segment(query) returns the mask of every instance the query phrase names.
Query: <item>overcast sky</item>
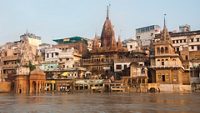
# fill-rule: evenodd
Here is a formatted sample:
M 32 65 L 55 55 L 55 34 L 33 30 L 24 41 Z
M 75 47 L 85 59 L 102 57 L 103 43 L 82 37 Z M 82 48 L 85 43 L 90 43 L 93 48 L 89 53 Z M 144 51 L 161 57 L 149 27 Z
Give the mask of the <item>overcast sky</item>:
M 20 35 L 24 34 L 28 28 L 28 31 L 42 37 L 42 42 L 53 43 L 53 39 L 75 36 L 80 36 L 88 38 L 93 38 L 96 32 L 99 36 L 101 33 L 102 27 L 106 17 L 106 7 L 109 3 L 111 4 L 110 13 L 110 18 L 114 27 L 115 32 L 116 36 L 121 35 L 122 39 L 134 37 L 136 28 L 152 25 L 158 25 L 163 26 L 163 14 L 166 13 L 167 26 L 169 30 L 177 30 L 180 25 L 187 24 L 191 25 L 192 30 L 200 30 L 200 0 L 0 0 L 0 46 L 6 42 L 10 42 L 19 40 Z

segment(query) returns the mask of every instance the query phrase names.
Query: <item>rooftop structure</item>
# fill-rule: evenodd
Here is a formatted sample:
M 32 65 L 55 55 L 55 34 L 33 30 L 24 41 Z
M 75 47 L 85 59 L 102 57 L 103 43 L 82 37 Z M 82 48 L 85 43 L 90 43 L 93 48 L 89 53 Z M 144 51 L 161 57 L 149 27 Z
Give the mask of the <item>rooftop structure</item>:
M 87 44 L 87 40 L 84 38 L 79 36 L 76 36 L 67 38 L 59 39 L 53 39 L 55 40 L 52 40 L 58 44 L 68 44 L 72 43 L 83 42 Z
M 152 25 L 150 26 L 138 28 L 136 30 L 136 39 L 140 39 L 142 43 L 143 46 L 149 46 L 150 45 L 150 41 L 154 39 L 155 35 L 156 34 L 160 33 L 160 26 L 156 25 Z

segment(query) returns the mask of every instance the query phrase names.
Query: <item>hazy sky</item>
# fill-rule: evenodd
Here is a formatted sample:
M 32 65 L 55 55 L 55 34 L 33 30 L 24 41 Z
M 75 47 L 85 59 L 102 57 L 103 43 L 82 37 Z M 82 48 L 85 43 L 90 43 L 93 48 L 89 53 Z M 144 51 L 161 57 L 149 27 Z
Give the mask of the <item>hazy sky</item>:
M 134 36 L 136 28 L 147 26 L 152 24 L 163 26 L 163 14 L 166 13 L 167 15 L 167 25 L 169 30 L 173 30 L 178 29 L 179 25 L 187 24 L 191 25 L 192 30 L 200 30 L 200 0 L 0 0 L 0 46 L 6 42 L 19 40 L 19 36 L 25 33 L 27 28 L 29 32 L 30 32 L 42 37 L 42 42 L 53 43 L 52 39 L 62 38 L 66 37 L 75 36 L 80 36 L 89 38 L 93 38 L 96 32 L 99 36 L 101 33 L 102 27 L 106 17 L 106 7 L 109 3 L 111 4 L 110 13 L 110 18 L 114 27 L 115 32 L 116 36 L 121 35 L 122 39 L 126 39 Z

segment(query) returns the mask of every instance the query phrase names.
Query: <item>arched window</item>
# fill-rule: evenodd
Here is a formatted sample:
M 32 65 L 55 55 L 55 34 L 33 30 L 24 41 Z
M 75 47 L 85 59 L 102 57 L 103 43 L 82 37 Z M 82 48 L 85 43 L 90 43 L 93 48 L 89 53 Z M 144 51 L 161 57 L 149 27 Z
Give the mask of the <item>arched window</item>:
M 168 47 L 165 47 L 165 53 L 168 53 L 169 52 Z
M 160 54 L 160 49 L 161 48 L 157 47 L 157 53 Z
M 164 52 L 164 48 L 162 46 L 161 48 L 161 54 L 165 53 Z

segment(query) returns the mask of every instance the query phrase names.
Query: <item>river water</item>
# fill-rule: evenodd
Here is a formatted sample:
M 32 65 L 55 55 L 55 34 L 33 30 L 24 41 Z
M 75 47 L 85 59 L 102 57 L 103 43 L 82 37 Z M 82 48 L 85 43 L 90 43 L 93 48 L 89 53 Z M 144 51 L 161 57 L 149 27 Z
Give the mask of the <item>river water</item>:
M 8 94 L 2 93 L 0 96 L 0 113 L 200 113 L 200 93 L 185 94 L 169 93 L 154 93 L 156 94 L 148 93 L 92 93 L 76 93 L 72 94 L 62 93 L 49 93 L 37 95 L 24 95 Z

